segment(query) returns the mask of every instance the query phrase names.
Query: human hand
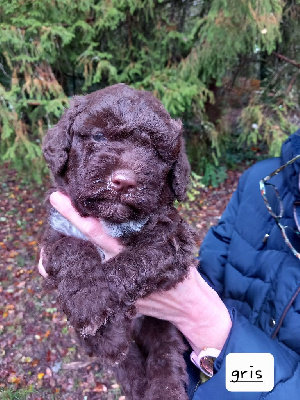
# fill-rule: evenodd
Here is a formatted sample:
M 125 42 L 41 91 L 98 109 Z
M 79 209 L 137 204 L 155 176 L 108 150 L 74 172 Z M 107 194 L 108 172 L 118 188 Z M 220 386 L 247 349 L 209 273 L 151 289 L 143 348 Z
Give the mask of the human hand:
M 170 321 L 180 330 L 189 342 L 194 351 L 198 354 L 203 348 L 211 348 L 222 349 L 230 332 L 232 325 L 231 319 L 228 310 L 218 295 L 204 280 L 195 268 L 191 268 L 189 274 L 185 280 L 177 284 L 176 287 L 164 292 L 155 292 L 144 298 L 137 300 L 136 306 L 139 313 Z
M 89 217 L 81 217 L 73 206 L 70 199 L 67 196 L 60 192 L 53 192 L 50 196 L 50 203 L 59 213 L 67 219 L 87 237 L 92 242 L 101 248 L 105 256 L 105 261 L 106 261 L 120 253 L 122 251 L 123 247 L 116 238 L 111 237 L 103 231 L 100 221 L 95 218 Z M 42 249 L 40 256 L 38 267 L 39 272 L 42 276 L 47 277 L 47 274 L 42 263 L 43 251 Z

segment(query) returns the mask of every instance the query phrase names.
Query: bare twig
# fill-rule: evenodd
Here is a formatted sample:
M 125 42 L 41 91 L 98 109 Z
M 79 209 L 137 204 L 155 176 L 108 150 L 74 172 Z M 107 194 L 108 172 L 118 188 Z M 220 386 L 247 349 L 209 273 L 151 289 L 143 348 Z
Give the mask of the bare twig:
M 84 368 L 95 362 L 99 362 L 99 358 L 95 357 L 94 357 L 87 361 L 82 361 L 67 363 L 62 365 L 62 369 L 72 370 L 76 370 L 79 369 Z
M 5 70 L 2 63 L 0 63 L 0 69 L 4 74 L 8 79 L 9 77 L 9 76 Z
M 300 72 L 300 68 L 294 75 L 291 80 L 288 87 L 286 92 L 289 93 L 293 86 L 293 83 L 294 85 L 296 79 Z
M 281 54 L 274 52 L 272 53 L 275 55 L 279 58 L 291 64 L 300 69 L 300 63 L 299 63 L 294 60 L 292 60 Z

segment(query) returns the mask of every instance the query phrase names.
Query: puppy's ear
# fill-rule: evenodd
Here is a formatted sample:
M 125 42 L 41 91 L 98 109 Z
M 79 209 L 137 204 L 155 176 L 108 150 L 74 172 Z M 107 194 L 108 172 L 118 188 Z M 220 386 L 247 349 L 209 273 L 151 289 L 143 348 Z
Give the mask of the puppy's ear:
M 59 174 L 62 170 L 66 163 L 68 158 L 68 153 L 70 149 L 71 145 L 71 139 L 69 131 L 69 126 L 68 109 L 63 115 L 59 121 L 53 128 L 49 129 L 44 139 L 43 144 L 43 154 L 46 161 L 50 169 L 55 176 Z
M 190 167 L 185 150 L 185 147 L 183 138 L 181 136 L 180 141 L 180 150 L 177 159 L 173 165 L 171 172 L 171 185 L 176 198 L 179 201 L 184 201 L 187 197 L 186 193 L 190 180 Z
M 75 96 L 70 105 L 70 108 L 66 110 L 57 124 L 53 128 L 49 129 L 43 141 L 43 155 L 50 169 L 55 176 L 59 175 L 62 171 L 68 159 L 69 151 L 71 147 L 72 139 L 71 128 L 78 113 L 83 110 L 85 103 L 82 97 Z

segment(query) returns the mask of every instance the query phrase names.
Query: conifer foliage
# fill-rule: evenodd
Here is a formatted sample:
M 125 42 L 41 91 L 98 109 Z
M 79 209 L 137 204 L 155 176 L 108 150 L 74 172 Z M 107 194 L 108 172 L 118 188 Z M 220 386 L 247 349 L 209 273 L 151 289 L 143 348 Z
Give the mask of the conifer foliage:
M 221 131 L 216 120 L 209 120 L 206 107 L 217 99 L 213 87 L 223 87 L 225 77 L 233 78 L 235 70 L 249 58 L 264 55 L 264 63 L 269 70 L 265 75 L 271 79 L 282 65 L 275 65 L 273 51 L 288 50 L 287 43 L 292 44 L 296 60 L 299 41 L 292 38 L 297 34 L 288 30 L 288 24 L 296 31 L 299 18 L 300 0 L 213 0 L 208 2 L 201 0 L 29 0 L 0 0 L 0 106 L 1 160 L 9 160 L 20 169 L 29 169 L 37 180 L 44 168 L 40 146 L 45 130 L 57 121 L 64 108 L 68 106 L 68 99 L 75 94 L 84 94 L 112 83 L 124 82 L 137 88 L 152 91 L 163 103 L 172 115 L 193 123 L 199 138 L 204 136 L 217 148 L 217 139 Z M 295 71 L 289 74 L 289 84 L 295 87 L 300 84 L 297 67 Z M 253 121 L 246 114 L 244 126 L 253 126 Z M 261 100 L 256 97 L 249 106 L 257 107 Z M 264 106 L 260 110 L 264 116 Z M 289 56 L 289 52 L 282 52 Z

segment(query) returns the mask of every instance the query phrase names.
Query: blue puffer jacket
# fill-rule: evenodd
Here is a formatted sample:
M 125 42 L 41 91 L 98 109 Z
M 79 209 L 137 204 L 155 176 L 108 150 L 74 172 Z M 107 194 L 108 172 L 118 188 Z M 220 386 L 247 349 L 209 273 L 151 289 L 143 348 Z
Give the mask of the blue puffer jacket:
M 233 322 L 231 333 L 221 354 L 215 362 L 216 373 L 209 381 L 201 385 L 195 391 L 195 385 L 200 371 L 189 364 L 190 382 L 189 395 L 195 400 L 223 400 L 228 399 L 251 400 L 264 399 L 269 400 L 300 399 L 300 261 L 291 251 L 286 244 L 279 228 L 267 209 L 260 192 L 259 181 L 281 165 L 300 153 L 300 129 L 283 144 L 281 158 L 274 158 L 258 163 L 245 172 L 241 178 L 238 187 L 217 226 L 210 229 L 202 245 L 200 252 L 200 271 L 207 281 L 219 294 L 229 309 Z M 275 368 L 275 384 L 272 392 L 228 392 L 225 386 L 225 358 L 228 353 L 270 353 L 274 356 Z M 293 201 L 300 200 L 299 183 L 300 161 L 298 160 L 270 180 L 278 189 L 283 202 L 284 214 L 280 222 L 284 225 L 297 228 L 293 217 Z

